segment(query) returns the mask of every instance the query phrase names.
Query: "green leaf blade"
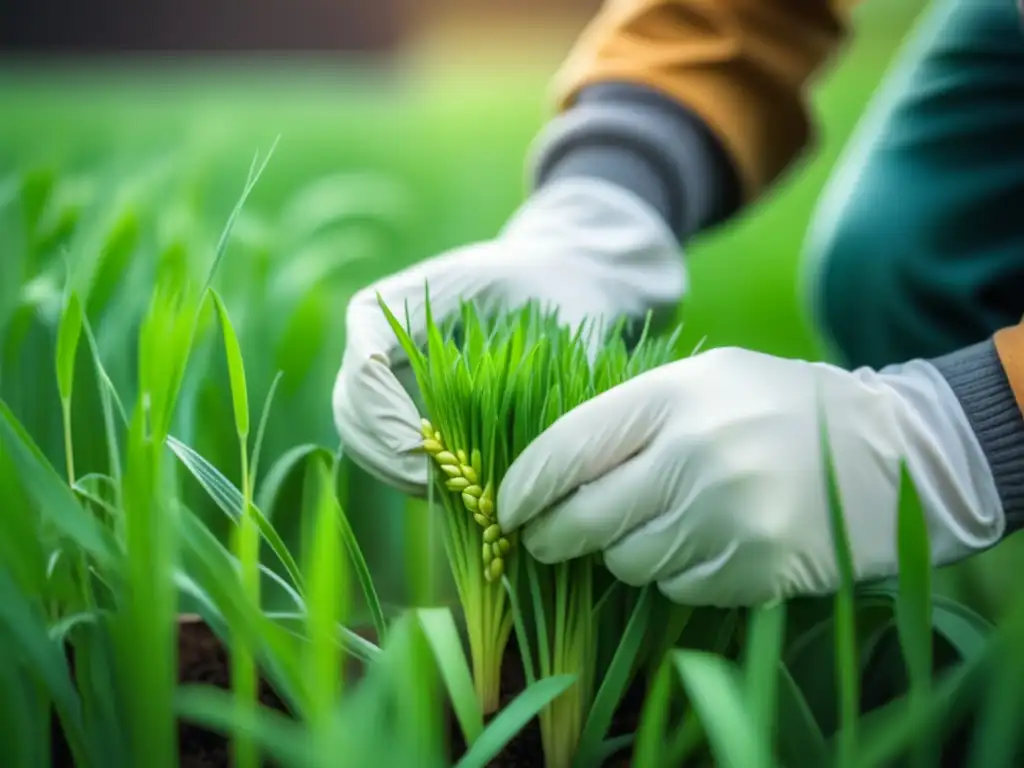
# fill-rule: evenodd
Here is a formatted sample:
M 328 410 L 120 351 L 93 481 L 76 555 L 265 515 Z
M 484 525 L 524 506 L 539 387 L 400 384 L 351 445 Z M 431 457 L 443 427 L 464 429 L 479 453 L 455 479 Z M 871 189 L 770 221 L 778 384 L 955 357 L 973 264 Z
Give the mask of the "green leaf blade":
M 502 710 L 496 716 L 456 765 L 456 768 L 485 768 L 526 724 L 536 717 L 541 711 L 569 689 L 577 681 L 574 675 L 562 675 L 543 678 L 529 686 Z
M 483 732 L 484 726 L 483 714 L 475 690 L 469 664 L 465 656 L 457 628 L 451 612 L 444 608 L 423 608 L 415 611 L 436 660 L 456 716 L 467 745 L 471 747 Z

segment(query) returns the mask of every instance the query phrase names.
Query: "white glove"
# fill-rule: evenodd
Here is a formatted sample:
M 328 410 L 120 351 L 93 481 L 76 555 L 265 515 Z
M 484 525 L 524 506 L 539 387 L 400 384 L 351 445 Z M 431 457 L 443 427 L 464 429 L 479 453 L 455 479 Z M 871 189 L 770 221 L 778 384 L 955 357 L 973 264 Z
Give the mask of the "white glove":
M 458 311 L 460 300 L 475 301 L 484 313 L 501 307 L 512 309 L 532 299 L 559 309 L 561 319 L 577 328 L 581 322 L 610 322 L 620 316 L 643 317 L 647 311 L 674 311 L 685 290 L 686 274 L 677 241 L 655 211 L 633 194 L 603 181 L 584 179 L 558 182 L 536 193 L 519 209 L 496 239 L 466 246 L 429 260 L 364 289 L 353 298 L 347 310 L 347 342 L 333 394 L 334 419 L 346 453 L 369 473 L 409 493 L 422 493 L 427 485 L 426 456 L 413 450 L 421 445 L 420 414 L 396 373 L 410 366 L 379 306 L 377 292 L 402 322 L 407 302 L 415 340 L 425 341 L 425 289 L 428 285 L 432 312 L 437 323 Z
M 830 528 L 819 416 L 823 402 L 857 580 L 868 580 L 896 574 L 896 518 L 900 458 L 905 458 L 925 510 L 935 565 L 947 564 L 995 544 L 1005 529 L 1004 515 L 991 472 L 962 409 L 940 373 L 924 360 L 884 369 L 848 371 L 829 365 L 778 358 L 734 348 L 709 351 L 638 376 L 569 412 L 548 429 L 513 463 L 498 492 L 498 521 L 506 531 L 523 526 L 524 545 L 542 562 L 555 562 L 602 550 L 610 573 L 632 586 L 655 582 L 668 598 L 686 605 L 746 606 L 794 596 L 833 593 L 839 584 Z

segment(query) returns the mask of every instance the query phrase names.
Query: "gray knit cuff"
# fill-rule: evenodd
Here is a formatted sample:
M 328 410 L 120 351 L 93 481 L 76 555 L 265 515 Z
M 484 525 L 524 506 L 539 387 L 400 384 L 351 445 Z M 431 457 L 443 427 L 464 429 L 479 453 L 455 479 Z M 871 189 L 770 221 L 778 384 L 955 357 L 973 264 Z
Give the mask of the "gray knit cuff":
M 534 147 L 533 180 L 536 187 L 563 177 L 597 177 L 631 190 L 659 212 L 681 241 L 726 219 L 740 207 L 739 180 L 724 151 L 699 118 L 656 91 L 632 84 L 607 83 L 584 89 L 574 106 L 550 122 L 539 136 Z
M 989 463 L 1007 520 L 1007 534 L 1024 527 L 1024 420 L 992 340 L 990 339 L 931 361 L 947 381 L 963 408 Z

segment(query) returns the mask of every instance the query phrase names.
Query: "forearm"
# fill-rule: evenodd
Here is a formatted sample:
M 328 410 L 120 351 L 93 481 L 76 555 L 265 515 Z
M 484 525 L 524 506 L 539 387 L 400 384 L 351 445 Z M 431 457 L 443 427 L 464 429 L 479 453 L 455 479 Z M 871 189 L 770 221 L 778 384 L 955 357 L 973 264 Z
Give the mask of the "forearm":
M 537 185 L 568 175 L 596 175 L 630 188 L 659 210 L 681 239 L 721 221 L 765 190 L 809 141 L 810 123 L 804 99 L 804 86 L 837 46 L 844 30 L 829 2 L 797 4 L 784 0 L 621 0 L 608 3 L 576 44 L 557 82 L 558 114 L 538 140 L 535 174 Z
M 590 177 L 612 182 L 633 192 L 657 211 L 681 241 L 730 217 L 742 203 L 736 168 L 715 137 L 696 114 L 652 88 L 629 83 L 606 83 L 590 87 L 580 95 L 574 106 L 551 122 L 537 140 L 534 181 L 538 187 L 563 178 Z

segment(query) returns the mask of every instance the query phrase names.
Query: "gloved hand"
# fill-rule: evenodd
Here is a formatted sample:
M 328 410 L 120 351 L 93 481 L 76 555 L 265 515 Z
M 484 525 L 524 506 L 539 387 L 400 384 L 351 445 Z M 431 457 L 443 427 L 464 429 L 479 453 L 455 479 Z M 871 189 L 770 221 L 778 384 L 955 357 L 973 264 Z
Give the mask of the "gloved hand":
M 588 179 L 564 180 L 539 190 L 515 214 L 495 239 L 459 248 L 394 275 L 364 289 L 353 298 L 347 310 L 347 342 L 333 394 L 334 419 L 346 453 L 368 472 L 409 493 L 423 493 L 427 482 L 427 460 L 421 452 L 420 416 L 400 376 L 409 364 L 379 306 L 377 292 L 400 319 L 407 301 L 414 339 L 425 340 L 424 288 L 428 285 L 432 312 L 438 323 L 458 310 L 460 300 L 475 301 L 483 312 L 515 308 L 532 299 L 557 307 L 563 320 L 577 327 L 582 322 L 609 322 L 620 316 L 642 317 L 650 310 L 673 310 L 684 294 L 686 275 L 677 241 L 656 212 L 630 193 L 606 182 Z
M 618 579 L 635 586 L 655 582 L 672 601 L 693 605 L 753 605 L 779 598 L 835 592 L 839 584 L 830 527 L 819 415 L 825 413 L 857 580 L 868 580 L 896 574 L 896 516 L 901 457 L 905 458 L 925 510 L 935 565 L 948 564 L 996 543 L 1006 524 L 990 469 L 959 403 L 938 371 L 924 360 L 884 369 L 848 371 L 829 365 L 777 358 L 733 347 L 708 351 L 636 377 L 567 413 L 531 444 L 512 465 L 498 492 L 498 521 L 506 531 L 523 526 L 524 545 L 541 561 L 554 562 L 603 551 L 605 564 Z

